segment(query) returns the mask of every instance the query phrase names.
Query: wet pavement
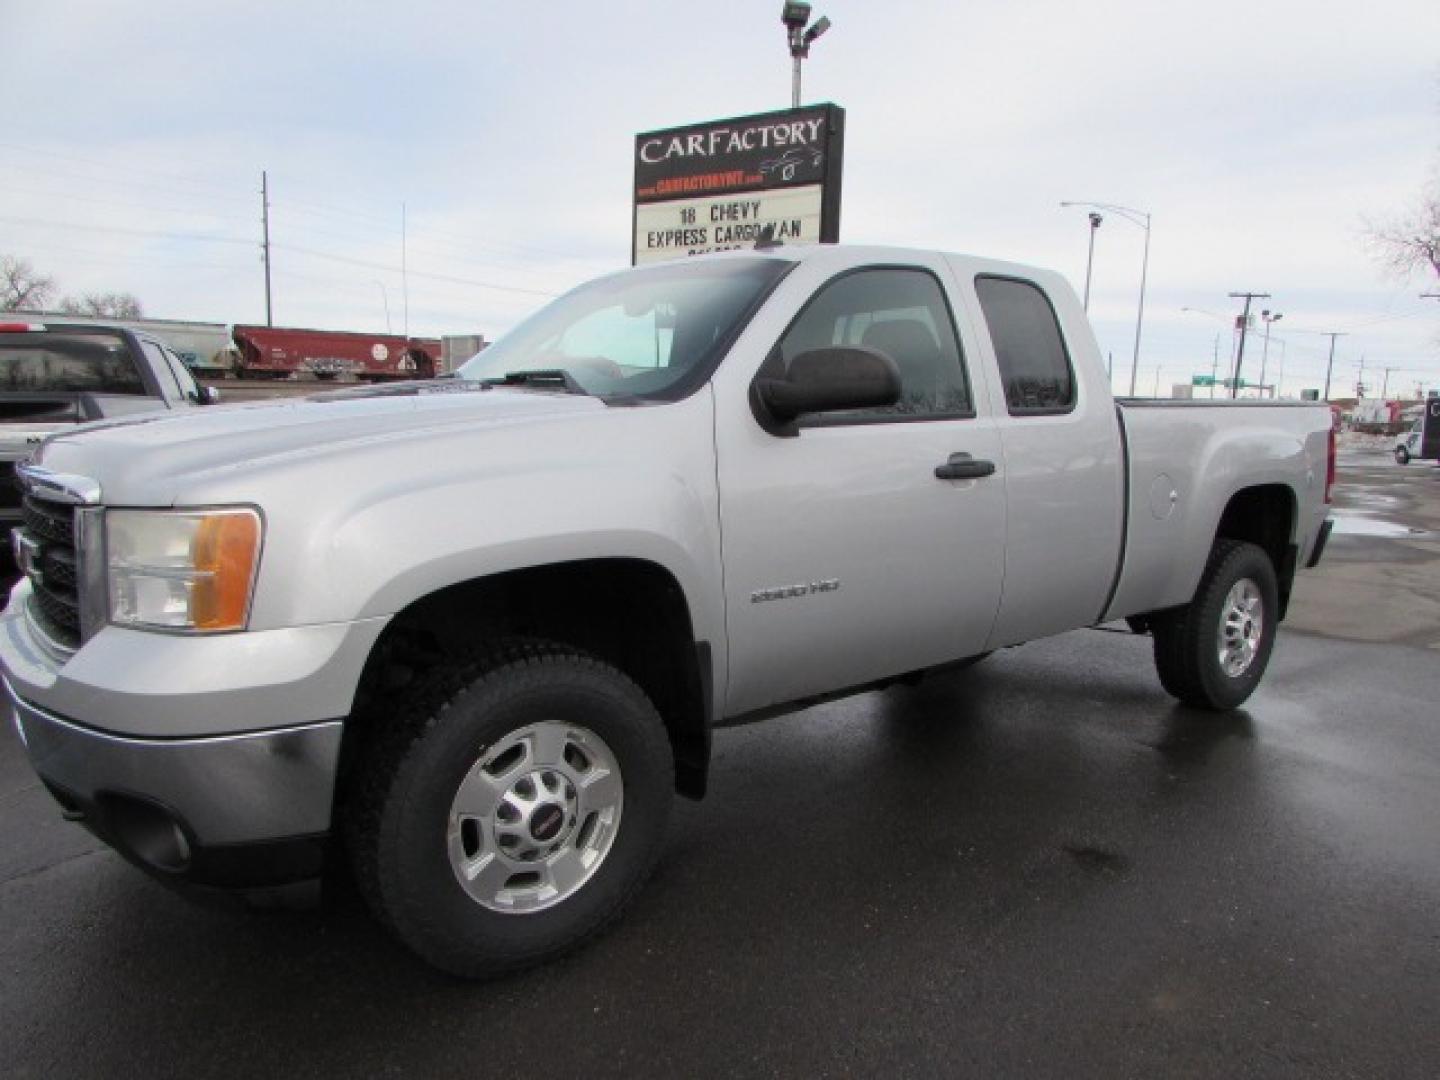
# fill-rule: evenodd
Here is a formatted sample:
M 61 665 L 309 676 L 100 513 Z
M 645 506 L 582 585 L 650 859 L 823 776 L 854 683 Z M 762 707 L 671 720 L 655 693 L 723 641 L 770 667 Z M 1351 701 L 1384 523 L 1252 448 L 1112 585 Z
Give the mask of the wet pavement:
M 6 1077 L 761 1076 L 1436 1077 L 1440 1064 L 1440 656 L 1430 648 L 1355 643 L 1284 630 L 1269 675 L 1245 710 L 1223 717 L 1176 707 L 1152 674 L 1149 639 L 1092 629 L 1002 652 L 971 671 L 717 734 L 711 796 L 701 804 L 680 801 L 657 875 L 614 932 L 563 962 L 488 985 L 468 985 L 430 972 L 391 942 L 349 895 L 321 913 L 257 913 L 196 906 L 160 888 L 66 822 L 32 776 L 8 723 L 0 735 L 0 1037 Z M 1425 566 L 1402 538 L 1336 537 L 1336 565 Z M 1393 520 L 1420 521 L 1414 504 Z
M 1425 461 L 1399 467 L 1386 451 L 1342 454 L 1334 502 L 1335 529 L 1320 567 L 1302 574 L 1296 584 L 1288 624 L 1291 628 L 1359 641 L 1388 642 L 1428 647 L 1440 653 L 1440 467 Z

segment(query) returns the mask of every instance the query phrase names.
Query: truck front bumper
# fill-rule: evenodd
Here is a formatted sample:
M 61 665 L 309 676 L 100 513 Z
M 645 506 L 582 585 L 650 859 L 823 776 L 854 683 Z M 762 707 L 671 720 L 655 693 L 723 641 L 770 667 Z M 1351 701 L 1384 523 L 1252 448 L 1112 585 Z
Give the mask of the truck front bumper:
M 387 618 L 198 638 L 106 627 L 70 656 L 59 655 L 32 626 L 25 610 L 31 587 L 22 579 L 0 619 L 0 675 L 31 764 L 68 817 L 81 823 L 133 862 L 168 882 L 246 891 L 264 890 L 319 878 L 329 832 L 343 728 L 363 666 Z
M 343 724 L 337 721 L 235 735 L 190 739 L 129 738 L 100 731 L 45 711 L 19 696 L 7 678 L 5 684 L 18 732 L 34 769 L 69 818 L 80 822 L 126 857 L 152 874 L 175 882 L 232 889 L 268 888 L 318 878 L 322 868 Z

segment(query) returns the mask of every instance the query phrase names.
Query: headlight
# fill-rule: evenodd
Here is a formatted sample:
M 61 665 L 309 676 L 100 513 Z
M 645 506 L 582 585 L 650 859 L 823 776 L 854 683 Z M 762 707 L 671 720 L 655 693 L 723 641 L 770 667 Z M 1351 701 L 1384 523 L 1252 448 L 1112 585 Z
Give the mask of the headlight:
M 200 633 L 240 630 L 246 626 L 261 543 L 262 525 L 258 512 L 247 507 L 206 511 L 111 510 L 106 513 L 105 528 L 110 622 L 120 625 Z

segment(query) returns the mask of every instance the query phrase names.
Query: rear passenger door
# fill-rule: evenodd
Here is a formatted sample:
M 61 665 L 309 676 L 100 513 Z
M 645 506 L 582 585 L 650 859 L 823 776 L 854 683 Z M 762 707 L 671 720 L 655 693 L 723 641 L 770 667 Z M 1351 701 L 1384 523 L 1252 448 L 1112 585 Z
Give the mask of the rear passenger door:
M 957 452 L 999 464 L 1000 446 L 988 405 L 977 396 L 967 363 L 974 346 L 968 332 L 956 333 L 942 264 L 863 267 L 809 284 L 809 298 L 771 346 L 763 371 L 785 368 L 800 353 L 829 345 L 860 345 L 887 353 L 900 369 L 903 395 L 895 407 L 808 416 L 792 438 L 769 434 L 750 414 L 747 395 L 751 372 L 733 383 L 718 379 L 716 439 L 730 667 L 726 712 L 733 714 L 846 687 L 981 652 L 997 610 L 1003 569 L 1005 504 L 1001 471 L 979 479 L 945 479 L 935 474 Z M 798 288 L 799 272 L 786 284 Z
M 993 400 L 1006 468 L 1008 522 L 1004 592 L 989 649 L 1091 624 L 1102 614 L 1116 579 L 1122 543 L 1124 480 L 1119 425 L 1112 397 L 1104 389 L 1098 355 L 1074 355 L 1069 341 L 1089 342 L 1088 329 L 1079 329 L 1084 316 L 1069 290 L 1052 292 L 1025 278 L 983 273 L 971 277 L 980 315 L 982 349 L 998 373 Z M 1073 336 L 1061 329 L 1063 324 L 1077 328 Z

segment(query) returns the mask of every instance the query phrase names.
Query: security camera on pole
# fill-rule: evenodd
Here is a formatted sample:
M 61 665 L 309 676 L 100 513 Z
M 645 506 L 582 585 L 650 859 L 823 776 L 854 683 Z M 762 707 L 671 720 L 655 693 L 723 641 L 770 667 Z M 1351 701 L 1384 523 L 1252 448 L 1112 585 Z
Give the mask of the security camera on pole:
M 801 61 L 807 58 L 811 44 L 831 27 L 828 17 L 823 16 L 807 29 L 811 12 L 811 4 L 804 2 L 794 2 L 787 0 L 782 9 L 782 22 L 786 27 L 790 53 L 793 60 L 792 87 L 792 108 L 799 109 L 801 97 Z

